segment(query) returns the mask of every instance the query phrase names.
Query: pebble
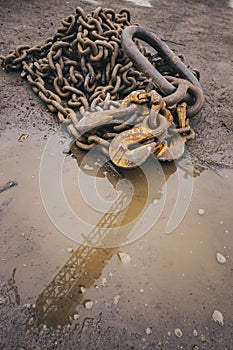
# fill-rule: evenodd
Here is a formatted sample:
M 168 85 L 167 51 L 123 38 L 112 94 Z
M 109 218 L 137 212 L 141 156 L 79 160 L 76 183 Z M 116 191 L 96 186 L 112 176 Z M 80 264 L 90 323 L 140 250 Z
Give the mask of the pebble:
M 93 305 L 93 301 L 89 300 L 85 301 L 84 305 L 86 309 L 91 309 Z
M 86 290 L 84 286 L 80 286 L 80 291 L 81 293 L 85 293 Z
M 25 234 L 24 231 L 23 233 L 21 233 L 22 238 Z
M 1 297 L 0 298 L 0 305 L 4 305 L 5 303 L 5 299 Z
M 193 332 L 193 336 L 196 337 L 198 336 L 198 333 L 196 329 L 194 329 Z
M 205 214 L 205 210 L 200 208 L 198 211 L 198 213 L 201 217 L 202 216 Z
M 80 318 L 80 315 L 76 313 L 76 314 L 73 315 L 73 319 L 76 320 Z
M 123 252 L 119 252 L 121 253 L 118 253 L 118 256 L 121 261 L 121 262 L 125 263 L 129 263 L 131 261 L 131 257 L 127 254 Z
M 152 332 L 151 328 L 149 327 L 145 329 L 147 330 L 145 331 L 147 335 L 150 335 Z
M 155 205 L 159 202 L 158 201 L 157 199 L 154 199 L 152 203 Z
M 101 286 L 105 287 L 107 284 L 107 280 L 104 276 L 101 280 Z
M 114 297 L 114 302 L 113 300 L 114 305 L 117 305 L 120 299 L 120 295 L 118 295 Z
M 192 350 L 200 350 L 200 347 L 197 345 L 193 345 Z
M 226 263 L 226 259 L 221 253 L 217 253 L 216 256 L 218 262 L 222 264 Z
M 86 170 L 91 171 L 93 171 L 95 169 L 87 164 L 85 164 L 83 168 Z
M 171 336 L 171 332 L 169 330 L 167 333 L 169 337 Z
M 219 311 L 217 310 L 216 309 L 212 315 L 212 317 L 214 321 L 219 323 L 219 324 L 223 326 L 224 325 L 224 321 L 223 314 Z
M 73 248 L 69 247 L 67 248 L 67 252 L 72 253 L 73 252 Z
M 182 331 L 178 328 L 176 329 L 175 330 L 175 335 L 179 338 L 183 336 L 183 335 Z
M 25 134 L 27 133 L 23 134 L 18 138 L 19 143 L 20 142 L 24 142 L 29 136 L 29 134 Z
M 144 289 L 140 289 L 140 293 L 144 293 Z
M 65 149 L 61 152 L 66 155 L 70 155 L 71 153 L 70 149 Z
M 201 337 L 201 342 L 206 342 L 206 338 L 203 334 Z

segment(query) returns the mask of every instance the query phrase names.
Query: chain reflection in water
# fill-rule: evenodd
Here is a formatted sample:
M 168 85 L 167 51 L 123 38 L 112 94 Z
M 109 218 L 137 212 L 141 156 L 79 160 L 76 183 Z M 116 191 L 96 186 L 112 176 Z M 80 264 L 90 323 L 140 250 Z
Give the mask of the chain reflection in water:
M 159 175 L 157 180 L 154 180 L 154 186 L 153 191 L 148 199 L 148 185 L 147 178 L 141 169 L 137 169 L 127 172 L 127 178 L 134 183 L 134 195 L 129 205 L 124 205 L 128 200 L 129 193 L 123 192 L 115 202 L 108 212 L 107 211 L 88 235 L 82 234 L 83 242 L 72 255 L 56 275 L 48 286 L 37 299 L 35 308 L 30 308 L 30 318 L 33 317 L 35 325 L 38 327 L 43 323 L 53 327 L 70 323 L 73 316 L 77 312 L 77 308 L 81 310 L 81 304 L 84 302 L 81 287 L 89 288 L 99 279 L 106 264 L 111 259 L 113 255 L 119 253 L 119 247 L 111 248 L 107 248 L 114 238 L 115 244 L 121 245 L 128 240 L 129 229 L 124 230 L 124 225 L 130 224 L 134 225 L 135 216 L 138 220 L 139 215 L 153 199 L 160 201 L 162 197 L 161 190 L 170 175 L 176 171 L 176 166 L 171 164 L 165 173 L 165 177 Z M 115 186 L 118 180 L 124 179 L 124 174 L 106 173 L 106 168 L 99 171 L 97 176 L 108 176 L 109 181 Z M 76 150 L 74 153 L 79 166 L 85 171 L 85 156 Z M 93 158 L 93 163 L 96 158 L 96 153 L 88 156 Z M 117 228 L 116 233 L 112 238 L 113 227 Z M 90 158 L 88 158 L 86 163 L 90 164 Z M 148 164 L 148 170 L 152 167 Z

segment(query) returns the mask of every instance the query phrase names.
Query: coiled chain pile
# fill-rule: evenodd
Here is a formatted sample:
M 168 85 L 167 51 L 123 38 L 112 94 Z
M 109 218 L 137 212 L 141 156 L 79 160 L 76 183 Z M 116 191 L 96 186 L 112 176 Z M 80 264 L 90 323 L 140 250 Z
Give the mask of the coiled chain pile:
M 127 28 L 131 28 L 130 12 L 126 9 L 122 9 L 118 13 L 113 10 L 99 7 L 90 14 L 86 14 L 82 8 L 78 7 L 75 14 L 69 16 L 61 21 L 61 25 L 53 38 L 48 38 L 43 45 L 29 46 L 20 46 L 6 56 L 0 56 L 3 68 L 7 70 L 21 70 L 21 76 L 26 78 L 31 85 L 33 90 L 46 104 L 49 110 L 56 113 L 60 121 L 65 124 L 68 130 L 75 138 L 78 147 L 85 150 L 89 150 L 99 144 L 102 151 L 107 154 L 116 165 L 126 167 L 132 167 L 140 164 L 153 152 L 160 160 L 169 160 L 180 157 L 183 152 L 182 146 L 176 153 L 171 150 L 176 148 L 178 134 L 185 141 L 193 137 L 194 133 L 190 127 L 187 116 L 192 116 L 199 112 L 204 102 L 201 88 L 195 76 L 195 71 L 190 72 L 196 82 L 185 80 L 180 71 L 176 69 L 176 64 L 159 52 L 152 53 L 143 47 L 137 40 L 133 39 L 139 53 L 161 76 L 165 76 L 168 83 L 173 89 L 168 95 L 146 69 L 142 69 L 140 64 L 126 53 L 122 44 L 122 32 Z M 131 151 L 127 148 L 134 143 L 140 143 L 145 149 L 142 158 L 138 158 L 136 147 Z M 135 126 L 137 129 L 138 137 L 135 137 Z

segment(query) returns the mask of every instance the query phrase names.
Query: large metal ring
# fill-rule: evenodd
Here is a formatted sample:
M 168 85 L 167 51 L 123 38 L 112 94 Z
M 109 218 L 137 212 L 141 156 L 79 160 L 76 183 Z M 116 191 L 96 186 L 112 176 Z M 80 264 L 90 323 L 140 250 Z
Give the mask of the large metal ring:
M 141 27 L 137 26 L 129 26 L 122 31 L 121 39 L 123 50 L 138 68 L 141 71 L 147 76 L 150 77 L 155 85 L 163 95 L 171 94 L 175 91 L 175 87 L 162 76 L 162 74 L 156 69 L 153 66 L 143 54 L 139 50 L 135 43 L 133 42 L 133 38 L 137 38 L 142 40 L 152 46 L 159 54 L 162 58 L 169 62 L 174 67 L 176 72 L 183 78 L 188 80 L 194 85 L 200 87 L 200 83 L 191 71 L 171 49 L 161 40 L 156 36 L 145 29 Z

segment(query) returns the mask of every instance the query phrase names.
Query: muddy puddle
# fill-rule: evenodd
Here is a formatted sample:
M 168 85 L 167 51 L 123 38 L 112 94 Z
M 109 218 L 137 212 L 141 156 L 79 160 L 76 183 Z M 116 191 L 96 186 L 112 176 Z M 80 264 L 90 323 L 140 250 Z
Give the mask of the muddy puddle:
M 232 311 L 228 303 L 233 298 L 232 279 L 233 264 L 232 232 L 233 224 L 232 219 L 233 175 L 232 170 L 207 170 L 197 165 L 192 167 L 187 161 L 176 164 L 161 165 L 152 161 L 147 162 L 143 168 L 117 173 L 98 154 L 88 155 L 81 154 L 69 155 L 69 140 L 58 134 L 53 135 L 40 132 L 36 134 L 31 130 L 26 131 L 31 135 L 23 142 L 17 141 L 21 133 L 10 130 L 1 134 L 1 162 L 0 185 L 10 181 L 17 181 L 18 185 L 0 194 L 1 212 L 0 277 L 9 287 L 12 304 L 22 306 L 28 304 L 25 323 L 29 329 L 43 325 L 54 328 L 75 324 L 86 325 L 86 320 L 96 320 L 100 318 L 112 329 L 130 334 L 139 334 L 140 348 L 159 335 L 161 339 L 178 339 L 173 330 L 179 328 L 183 332 L 182 341 L 187 338 L 191 345 L 196 338 L 200 343 L 210 337 L 208 329 L 215 327 L 217 332 L 232 324 Z M 224 327 L 213 321 L 212 314 L 218 309 L 224 317 Z M 221 253 L 227 260 L 222 264 L 217 261 L 217 253 Z M 198 332 L 198 337 L 194 337 L 193 330 Z

